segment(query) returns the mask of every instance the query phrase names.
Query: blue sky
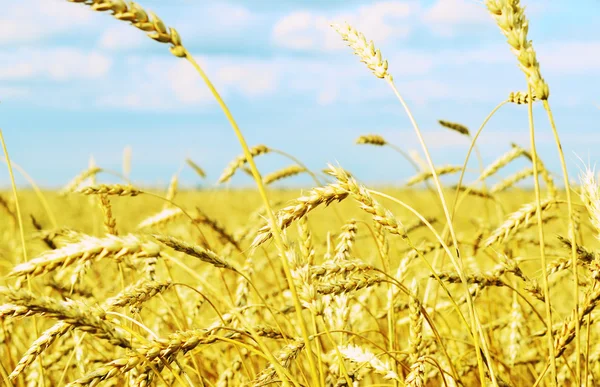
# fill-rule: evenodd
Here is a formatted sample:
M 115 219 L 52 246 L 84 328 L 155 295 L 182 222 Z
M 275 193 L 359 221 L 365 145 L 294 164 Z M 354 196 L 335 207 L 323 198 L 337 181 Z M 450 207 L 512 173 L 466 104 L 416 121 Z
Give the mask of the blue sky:
M 291 153 L 318 171 L 328 162 L 338 162 L 368 184 L 401 183 L 414 172 L 408 164 L 392 150 L 353 145 L 359 134 L 377 133 L 407 150 L 420 150 L 408 118 L 386 83 L 372 76 L 328 26 L 330 22 L 349 22 L 377 44 L 390 65 L 390 70 L 421 127 L 437 164 L 462 164 L 468 143 L 465 139 L 436 125 L 438 118 L 463 123 L 475 131 L 487 114 L 512 91 L 524 90 L 526 83 L 504 38 L 479 0 L 393 1 L 294 1 L 290 0 L 224 1 L 146 0 L 139 3 L 159 15 L 167 25 L 177 28 L 186 46 L 196 56 L 226 100 L 250 144 L 262 143 Z M 101 167 L 120 170 L 124 146 L 132 147 L 132 179 L 139 184 L 166 184 L 188 156 L 208 171 L 206 185 L 213 186 L 225 165 L 242 150 L 226 120 L 189 63 L 170 55 L 166 46 L 146 38 L 142 32 L 103 13 L 94 12 L 82 5 L 55 0 L 23 0 L 5 5 L 0 20 L 0 121 L 12 156 L 41 186 L 60 186 L 86 167 L 91 154 Z M 592 0 L 568 1 L 523 0 L 530 20 L 530 32 L 544 76 L 550 85 L 552 104 L 572 175 L 582 166 L 577 156 L 593 163 L 599 159 L 600 77 L 600 2 Z M 511 140 L 528 146 L 527 108 L 506 106 L 492 119 L 478 144 L 487 163 L 510 148 Z M 547 165 L 558 174 L 560 170 L 557 154 L 543 110 L 536 108 L 538 146 Z M 277 155 L 262 156 L 259 165 L 264 174 L 290 164 Z M 181 183 L 191 185 L 199 181 L 190 169 L 181 173 Z M 235 176 L 231 185 L 249 185 L 250 179 L 242 174 Z M 1 169 L 0 186 L 8 185 L 8 173 Z M 298 178 L 293 184 L 311 184 L 306 178 Z

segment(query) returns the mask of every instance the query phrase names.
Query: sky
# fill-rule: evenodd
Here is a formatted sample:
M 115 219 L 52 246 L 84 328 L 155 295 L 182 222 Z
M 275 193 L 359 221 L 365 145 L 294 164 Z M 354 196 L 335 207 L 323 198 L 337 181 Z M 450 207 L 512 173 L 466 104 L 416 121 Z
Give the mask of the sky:
M 329 162 L 338 163 L 367 184 L 402 184 L 415 170 L 393 149 L 353 144 L 360 134 L 377 133 L 408 152 L 421 150 L 407 115 L 386 82 L 373 76 L 328 25 L 347 21 L 375 43 L 389 63 L 390 72 L 413 113 L 437 165 L 462 164 L 469 145 L 468 139 L 438 126 L 437 119 L 460 122 L 475 132 L 490 111 L 512 91 L 526 90 L 526 81 L 502 34 L 480 0 L 377 1 L 277 0 L 229 1 L 143 0 L 139 3 L 178 31 L 184 44 L 197 59 L 226 101 L 250 145 L 263 144 L 290 153 L 318 172 Z M 164 185 L 180 170 L 180 184 L 213 187 L 228 162 L 242 152 L 239 143 L 219 107 L 190 64 L 169 54 L 167 45 L 157 43 L 124 22 L 80 4 L 56 0 L 23 0 L 7 2 L 0 17 L 0 123 L 11 157 L 42 187 L 59 187 L 86 168 L 91 155 L 100 167 L 121 171 L 123 148 L 132 147 L 132 182 L 142 185 Z M 600 160 L 600 0 L 523 0 L 530 22 L 529 34 L 551 93 L 550 100 L 573 180 L 582 167 Z M 503 107 L 488 123 L 477 145 L 486 164 L 510 149 L 510 141 L 529 146 L 527 107 L 512 105 Z M 543 108 L 534 106 L 538 149 L 550 171 L 561 175 L 556 147 Z M 271 154 L 259 157 L 258 166 L 264 175 L 292 163 L 279 155 Z M 191 169 L 181 169 L 187 156 L 207 171 L 208 178 L 202 182 Z M 251 185 L 251 179 L 240 172 L 229 183 L 233 187 Z M 311 185 L 307 176 L 278 184 Z M 0 170 L 0 187 L 10 184 L 6 167 Z M 475 157 L 468 170 L 480 168 Z M 512 168 L 527 166 L 523 160 Z M 115 181 L 102 175 L 100 181 Z

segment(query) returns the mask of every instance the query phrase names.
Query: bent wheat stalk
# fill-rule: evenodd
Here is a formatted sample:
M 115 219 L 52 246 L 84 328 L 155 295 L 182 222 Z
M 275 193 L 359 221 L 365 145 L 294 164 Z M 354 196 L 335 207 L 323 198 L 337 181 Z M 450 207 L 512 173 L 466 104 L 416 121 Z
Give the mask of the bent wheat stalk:
M 463 277 L 462 258 L 461 259 L 460 249 L 454 228 L 452 225 L 452 217 L 448 209 L 441 185 L 432 160 L 419 128 L 408 106 L 398 91 L 393 81 L 393 77 L 389 74 L 387 61 L 383 60 L 380 50 L 375 50 L 373 42 L 367 42 L 363 34 L 347 24 L 343 26 L 335 25 L 332 26 L 348 44 L 356 54 L 378 78 L 385 79 L 388 83 L 408 115 L 427 160 L 449 228 L 451 239 L 456 250 L 457 260 L 452 257 L 452 261 L 458 273 Z M 483 359 L 479 350 L 481 343 L 489 368 L 492 382 L 496 383 L 495 374 L 492 365 L 492 358 L 489 352 L 481 326 L 474 307 L 473 302 L 468 286 L 467 281 L 463 278 L 463 283 L 471 320 L 471 329 L 479 333 L 473 335 L 476 357 L 477 355 L 480 378 L 483 381 L 485 377 L 485 372 Z
M 290 270 L 289 264 L 285 258 L 286 244 L 281 231 L 277 226 L 277 221 L 269 201 L 262 179 L 246 141 L 231 112 L 206 74 L 186 48 L 182 44 L 181 38 L 175 29 L 171 28 L 167 29 L 162 20 L 152 13 L 148 14 L 144 9 L 133 1 L 128 4 L 121 0 L 69 0 L 73 2 L 82 3 L 97 11 L 110 11 L 115 18 L 128 22 L 137 28 L 147 32 L 149 37 L 161 43 L 171 44 L 170 51 L 174 56 L 186 59 L 196 70 L 217 101 L 235 133 L 244 153 L 245 160 L 248 162 L 261 197 L 266 208 L 268 217 L 270 221 L 288 285 L 291 292 L 303 339 L 306 345 L 310 346 L 309 333 L 302 315 L 302 309 Z M 274 362 L 278 375 L 283 376 L 286 371 L 277 363 L 272 354 L 264 344 L 256 332 L 251 330 L 252 335 L 269 359 Z M 316 385 L 319 380 L 311 350 L 306 352 L 310 367 L 311 379 Z

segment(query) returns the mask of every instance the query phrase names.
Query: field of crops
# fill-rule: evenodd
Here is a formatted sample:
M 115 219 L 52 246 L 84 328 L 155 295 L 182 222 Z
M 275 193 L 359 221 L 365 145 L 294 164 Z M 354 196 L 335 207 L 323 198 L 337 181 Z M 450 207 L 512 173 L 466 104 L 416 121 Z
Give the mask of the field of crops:
M 529 121 L 530 135 L 535 137 L 532 104 L 540 104 L 555 134 L 549 87 L 542 76 L 532 43 L 527 40 L 528 22 L 518 0 L 485 0 L 486 6 L 497 23 L 524 74 L 524 90 L 498 97 L 500 102 L 476 133 L 458 123 L 439 121 L 442 126 L 472 142 L 464 165 L 434 166 L 424 141 L 420 159 L 379 135 L 366 133 L 354 141 L 367 153 L 386 146 L 398 152 L 398 163 L 414 169 L 414 176 L 401 188 L 367 187 L 342 165 L 325 165 L 323 170 L 309 170 L 300 160 L 265 145 L 249 146 L 217 90 L 184 46 L 178 33 L 139 5 L 115 0 L 72 0 L 131 24 L 168 48 L 174 56 L 193 65 L 220 104 L 241 145 L 241 154 L 225 167 L 216 187 L 194 190 L 179 188 L 176 174 L 167 189 L 140 186 L 128 178 L 131 166 L 125 156 L 122 171 L 113 171 L 92 163 L 59 191 L 16 187 L 12 175 L 23 173 L 19 166 L 8 162 L 13 189 L 0 193 L 0 323 L 0 374 L 5 385 L 28 386 L 272 386 L 592 386 L 600 384 L 600 346 L 595 307 L 600 301 L 600 259 L 596 252 L 600 223 L 600 190 L 595 173 L 587 168 L 578 176 L 567 176 L 558 134 L 555 142 L 562 171 L 548 171 L 533 144 L 517 144 L 488 165 L 478 164 L 477 138 L 489 118 L 506 104 L 519 104 Z M 349 25 L 333 27 L 374 76 L 373 82 L 388 82 L 410 119 L 417 137 L 423 137 L 377 46 Z M 279 171 L 259 171 L 253 159 L 270 157 L 273 152 L 290 158 L 291 165 Z M 240 174 L 253 175 L 257 189 L 232 189 L 226 184 Z M 312 188 L 284 189 L 288 178 L 301 174 L 312 177 Z M 186 165 L 201 181 L 205 176 L 202 166 L 187 158 Z M 463 177 L 467 165 L 477 165 L 477 180 L 469 181 Z M 508 165 L 525 167 L 512 174 L 502 173 Z M 3 150 L 10 161 L 10 144 Z

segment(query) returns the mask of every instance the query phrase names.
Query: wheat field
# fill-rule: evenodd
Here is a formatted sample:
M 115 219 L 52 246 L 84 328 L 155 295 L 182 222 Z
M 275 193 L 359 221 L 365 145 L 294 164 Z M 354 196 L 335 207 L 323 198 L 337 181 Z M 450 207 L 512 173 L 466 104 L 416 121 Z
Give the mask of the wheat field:
M 166 190 L 141 186 L 129 180 L 130 157 L 124 157 L 122 173 L 91 163 L 59 191 L 41 190 L 32 179 L 30 187 L 16 187 L 13 175 L 25 172 L 10 160 L 10 146 L 2 142 L 13 189 L 0 193 L 0 274 L 4 278 L 0 290 L 0 372 L 6 386 L 348 386 L 600 386 L 600 347 L 595 308 L 600 301 L 600 259 L 596 251 L 600 227 L 600 187 L 593 169 L 584 168 L 579 176 L 569 176 L 550 102 L 550 86 L 544 81 L 532 42 L 527 37 L 529 22 L 519 0 L 484 0 L 492 22 L 496 22 L 525 77 L 522 90 L 498 98 L 499 103 L 476 131 L 454 122 L 439 120 L 440 125 L 472 142 L 463 165 L 434 165 L 416 120 L 388 70 L 388 63 L 374 43 L 350 25 L 331 25 L 373 76 L 373 82 L 387 82 L 410 120 L 424 156 L 418 158 L 374 132 L 352 140 L 367 154 L 378 147 L 392 148 L 415 173 L 401 188 L 367 187 L 342 165 L 330 164 L 314 171 L 291 155 L 265 144 L 249 146 L 226 104 L 206 74 L 186 48 L 178 32 L 140 4 L 118 0 L 68 0 L 76 6 L 107 14 L 147 33 L 150 38 L 167 47 L 175 60 L 184 60 L 194 67 L 224 112 L 241 145 L 240 155 L 225 166 L 216 186 L 209 189 L 179 189 L 176 174 Z M 506 104 L 519 104 L 528 119 L 530 144 L 508 144 L 510 150 L 488 165 L 480 165 L 476 181 L 464 179 L 468 164 L 478 153 L 477 138 L 491 117 Z M 561 171 L 549 171 L 535 148 L 533 105 L 540 104 L 553 131 Z M 291 160 L 287 167 L 274 171 L 259 171 L 253 159 L 272 157 L 275 153 Z M 313 187 L 283 190 L 279 184 L 296 175 L 311 176 Z M 230 189 L 226 184 L 241 173 L 254 177 L 256 189 Z M 207 178 L 201 166 L 187 158 L 186 165 L 201 181 Z M 517 163 L 526 167 L 511 175 L 501 175 L 507 166 Z

